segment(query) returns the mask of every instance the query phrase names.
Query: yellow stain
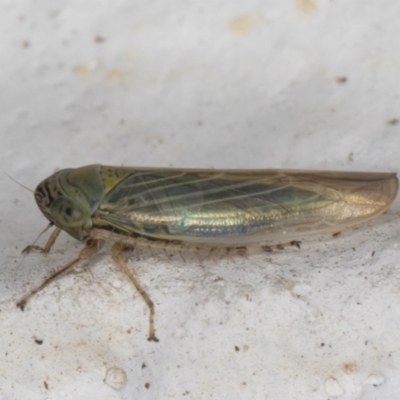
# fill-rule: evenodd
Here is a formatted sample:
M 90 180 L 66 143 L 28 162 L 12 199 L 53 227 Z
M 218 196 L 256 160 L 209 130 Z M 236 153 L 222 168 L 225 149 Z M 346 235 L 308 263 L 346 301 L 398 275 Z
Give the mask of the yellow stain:
M 131 47 L 133 48 L 127 48 L 125 51 L 125 56 L 128 60 L 132 62 L 132 61 L 135 62 L 142 56 L 143 52 L 141 48 L 135 48 Z
M 116 81 L 116 82 L 120 83 L 124 82 L 126 77 L 126 73 L 123 71 L 117 68 L 113 68 L 109 70 L 107 74 L 107 78 L 110 80 Z
M 75 72 L 78 75 L 82 77 L 87 77 L 91 75 L 91 71 L 89 67 L 86 65 L 82 63 L 76 65 L 72 68 L 74 73 Z
M 347 374 L 351 374 L 356 372 L 358 369 L 356 364 L 354 363 L 344 363 L 342 367 L 343 371 Z
M 295 0 L 295 5 L 296 7 L 300 12 L 308 14 L 316 10 L 317 6 L 317 0 Z
M 255 18 L 250 14 L 242 14 L 236 16 L 230 20 L 229 24 L 229 28 L 232 32 L 236 34 L 243 35 L 248 33 L 254 29 L 257 23 L 256 22 Z
M 131 26 L 132 31 L 135 32 L 136 32 L 143 28 L 144 24 L 142 23 L 138 23 L 140 22 L 136 23 L 132 25 Z

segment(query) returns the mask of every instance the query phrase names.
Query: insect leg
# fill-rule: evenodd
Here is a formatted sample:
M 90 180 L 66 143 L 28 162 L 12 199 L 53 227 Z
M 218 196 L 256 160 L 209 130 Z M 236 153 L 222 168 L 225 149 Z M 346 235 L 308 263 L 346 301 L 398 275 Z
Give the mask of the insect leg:
M 38 250 L 42 253 L 48 253 L 55 242 L 57 238 L 61 231 L 61 229 L 57 227 L 55 229 L 50 236 L 46 243 L 44 247 L 42 247 L 34 245 L 30 245 L 26 247 L 22 250 L 22 253 L 28 253 L 32 250 Z M 48 229 L 47 227 L 46 230 Z
M 88 258 L 93 254 L 98 251 L 99 245 L 101 246 L 103 242 L 99 241 L 92 240 L 87 242 L 85 246 L 79 253 L 77 257 L 58 269 L 54 272 L 38 286 L 26 294 L 16 305 L 23 311 L 27 303 L 35 294 L 41 290 L 46 286 L 58 276 L 67 270 L 79 261 Z M 56 231 L 54 231 L 52 235 L 53 236 Z M 55 240 L 57 236 L 53 239 Z M 51 238 L 47 241 L 49 242 Z M 47 243 L 45 247 L 46 249 Z
M 155 334 L 154 319 L 155 312 L 154 309 L 154 304 L 147 293 L 142 287 L 139 282 L 131 271 L 128 267 L 125 261 L 122 256 L 123 252 L 127 247 L 119 243 L 115 243 L 112 247 L 112 257 L 114 261 L 118 264 L 122 271 L 126 274 L 141 296 L 147 305 L 149 309 L 149 331 L 148 340 L 157 342 L 159 341 Z
M 200 264 L 202 264 L 203 261 L 200 254 L 200 250 L 197 246 L 197 248 L 195 248 L 194 253 L 196 256 Z
M 272 245 L 262 245 L 261 248 L 263 250 L 266 252 L 273 252 L 274 249 L 280 250 L 284 250 L 285 248 L 285 246 L 294 246 L 298 248 L 299 249 L 301 249 L 301 241 L 295 240 L 285 243 Z
M 292 246 L 296 246 L 299 250 L 301 247 L 301 241 L 298 241 L 294 240 L 290 242 L 291 247 Z

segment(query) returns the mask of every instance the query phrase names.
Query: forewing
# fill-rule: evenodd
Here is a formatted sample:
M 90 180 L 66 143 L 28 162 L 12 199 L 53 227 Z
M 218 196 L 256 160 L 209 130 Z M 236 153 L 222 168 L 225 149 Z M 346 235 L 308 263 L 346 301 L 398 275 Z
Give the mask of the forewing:
M 264 240 L 277 240 L 293 232 L 333 230 L 367 219 L 387 208 L 397 192 L 397 178 L 392 174 L 338 173 L 269 170 L 249 171 L 212 171 L 143 169 L 135 170 L 108 192 L 94 219 L 96 226 L 125 233 L 159 239 L 180 240 L 204 243 L 241 243 Z

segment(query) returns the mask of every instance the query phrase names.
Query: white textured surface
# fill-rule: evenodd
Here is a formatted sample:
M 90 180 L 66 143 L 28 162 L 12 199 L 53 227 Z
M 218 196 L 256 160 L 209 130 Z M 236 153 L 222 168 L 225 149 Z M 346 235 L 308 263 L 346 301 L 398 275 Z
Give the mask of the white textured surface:
M 223 2 L 207 1 L 40 1 L 7 1 L 0 3 L 1 96 L 0 101 L 1 168 L 30 188 L 57 169 L 95 163 L 118 165 L 248 168 L 291 168 L 399 171 L 400 101 L 399 2 L 375 0 L 335 1 L 300 0 L 281 3 L 273 0 Z M 338 238 L 324 237 L 304 242 L 302 249 L 256 255 L 244 260 L 199 263 L 148 257 L 129 262 L 155 302 L 158 344 L 146 342 L 147 308 L 110 259 L 106 249 L 81 268 L 50 285 L 33 299 L 23 314 L 15 306 L 15 301 L 55 267 L 72 258 L 81 245 L 63 235 L 50 255 L 31 254 L 22 261 L 20 250 L 34 239 L 46 223 L 30 194 L 3 175 L 0 196 L 1 273 L 0 286 L 0 399 L 213 399 L 294 399 L 298 400 L 355 399 L 397 399 L 400 387 L 400 207 L 399 200 L 378 220 L 348 231 Z M 110 370 L 126 372 L 127 382 L 119 391 L 110 386 Z

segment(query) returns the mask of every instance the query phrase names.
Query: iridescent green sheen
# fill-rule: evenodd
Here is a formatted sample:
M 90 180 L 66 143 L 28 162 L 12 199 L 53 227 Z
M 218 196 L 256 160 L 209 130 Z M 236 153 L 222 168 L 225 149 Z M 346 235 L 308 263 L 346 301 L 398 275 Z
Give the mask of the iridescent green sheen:
M 85 167 L 59 171 L 39 184 L 35 192 L 35 198 L 44 215 L 57 226 L 79 240 L 87 240 L 92 228 L 110 230 L 121 234 L 152 239 L 175 240 L 196 243 L 228 245 L 296 239 L 309 232 L 329 231 L 336 232 L 354 224 L 365 221 L 385 211 L 395 198 L 398 190 L 398 180 L 395 173 L 300 171 L 292 170 L 212 170 L 118 167 L 91 165 Z

